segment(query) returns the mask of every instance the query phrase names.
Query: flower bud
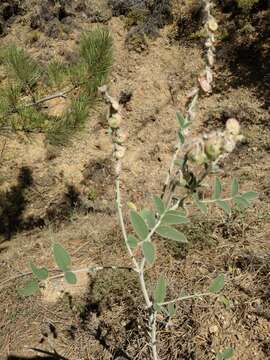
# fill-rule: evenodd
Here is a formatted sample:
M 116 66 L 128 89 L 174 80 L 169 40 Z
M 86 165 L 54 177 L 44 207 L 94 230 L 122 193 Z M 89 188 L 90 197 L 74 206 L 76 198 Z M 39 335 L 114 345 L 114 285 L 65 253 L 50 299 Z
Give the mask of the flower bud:
M 228 132 L 233 135 L 235 136 L 239 135 L 240 131 L 240 125 L 237 119 L 233 118 L 231 118 L 227 120 L 226 124 L 226 128 L 227 132 Z
M 115 129 L 119 128 L 120 124 L 121 124 L 122 118 L 120 114 L 117 113 L 113 115 L 112 116 L 108 121 L 108 123 L 111 129 Z

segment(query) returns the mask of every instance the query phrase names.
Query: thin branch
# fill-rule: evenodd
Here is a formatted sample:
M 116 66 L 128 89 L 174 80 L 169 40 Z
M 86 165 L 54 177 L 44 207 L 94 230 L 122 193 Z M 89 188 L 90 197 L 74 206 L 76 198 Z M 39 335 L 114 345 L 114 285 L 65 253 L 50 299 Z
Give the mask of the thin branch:
M 74 273 L 83 273 L 81 272 L 89 273 L 93 273 L 98 271 L 111 270 L 122 270 L 135 271 L 137 272 L 134 268 L 125 266 L 117 266 L 111 265 L 113 266 L 94 266 L 77 269 L 70 270 Z M 7 279 L 1 283 L 0 291 L 1 289 L 2 291 L 5 287 L 13 285 L 13 281 L 17 280 L 21 278 L 26 277 L 33 275 L 32 271 L 22 273 L 15 276 Z M 54 268 L 55 269 L 48 269 L 49 272 L 56 272 L 60 274 L 53 276 L 52 276 L 47 279 L 51 280 L 56 278 L 60 278 L 65 276 L 62 270 Z
M 21 109 L 33 106 L 36 106 L 42 103 L 52 100 L 56 98 L 66 98 L 67 93 L 68 94 L 77 88 L 77 86 L 73 86 L 73 87 L 64 91 L 59 92 L 52 95 L 47 96 L 35 101 L 35 102 L 30 103 L 26 104 Z
M 214 294 L 211 293 L 199 293 L 201 294 L 196 294 L 190 295 L 179 297 L 175 299 L 166 302 L 160 303 L 159 303 L 156 305 L 163 306 L 176 303 L 176 302 L 183 301 L 196 298 L 201 298 L 206 296 L 210 296 Z
M 229 201 L 233 200 L 233 197 L 229 197 L 229 198 L 214 199 L 204 200 L 200 200 L 200 202 L 205 203 L 214 203 L 218 201 L 218 200 L 222 201 L 226 202 L 224 201 Z

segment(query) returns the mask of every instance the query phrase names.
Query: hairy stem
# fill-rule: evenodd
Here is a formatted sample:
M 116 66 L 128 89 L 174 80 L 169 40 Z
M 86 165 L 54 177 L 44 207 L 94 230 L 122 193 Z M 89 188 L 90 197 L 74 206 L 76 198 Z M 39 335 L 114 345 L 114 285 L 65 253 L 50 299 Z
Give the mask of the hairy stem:
M 151 335 L 150 333 L 151 339 L 151 347 L 153 356 L 153 360 L 159 360 L 157 348 L 157 340 L 156 323 L 157 313 L 153 308 L 149 319 L 149 323 L 151 331 Z

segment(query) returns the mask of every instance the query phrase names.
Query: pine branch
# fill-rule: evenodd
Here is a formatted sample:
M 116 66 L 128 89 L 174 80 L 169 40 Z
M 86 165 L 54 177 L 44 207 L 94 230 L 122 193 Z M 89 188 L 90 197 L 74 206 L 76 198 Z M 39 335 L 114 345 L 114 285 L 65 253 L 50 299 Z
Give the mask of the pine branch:
M 25 90 L 31 91 L 36 85 L 42 74 L 42 70 L 35 60 L 34 60 L 23 50 L 14 45 L 12 45 L 7 49 L 5 62 L 9 69 L 14 79 L 20 83 Z
M 112 39 L 108 31 L 105 29 L 96 28 L 82 36 L 79 52 L 80 56 L 79 63 L 71 67 L 58 62 L 52 61 L 46 69 L 42 70 L 35 60 L 23 50 L 13 45 L 6 49 L 4 63 L 7 67 L 13 79 L 13 83 L 5 90 L 0 94 L 0 112 L 3 114 L 0 119 L 0 123 L 1 130 L 32 132 L 45 132 L 49 141 L 54 144 L 59 144 L 63 145 L 68 143 L 69 138 L 82 128 L 88 118 L 89 111 L 95 104 L 97 97 L 97 89 L 106 79 L 112 64 Z M 57 118 L 49 115 L 44 110 L 42 104 L 57 98 L 66 98 L 72 94 L 71 104 L 63 116 Z M 43 92 L 49 86 L 60 87 L 58 86 L 65 83 L 66 89 L 38 99 L 37 93 L 41 86 Z M 68 87 L 70 81 L 73 85 Z

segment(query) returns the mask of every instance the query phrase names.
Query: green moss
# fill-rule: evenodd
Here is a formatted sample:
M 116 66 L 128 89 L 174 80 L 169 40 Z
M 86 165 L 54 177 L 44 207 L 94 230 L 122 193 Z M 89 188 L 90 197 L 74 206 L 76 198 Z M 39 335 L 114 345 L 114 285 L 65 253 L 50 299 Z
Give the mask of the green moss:
M 148 44 L 146 38 L 146 37 L 143 33 L 139 31 L 136 31 L 130 34 L 129 35 L 126 40 L 126 45 L 129 50 L 132 50 L 140 53 L 148 48 Z
M 128 30 L 129 29 L 133 26 L 140 25 L 144 24 L 146 20 L 146 15 L 145 11 L 138 9 L 132 9 L 124 19 L 125 21 L 125 26 Z
M 238 5 L 241 9 L 246 10 L 250 10 L 253 6 L 259 2 L 259 0 L 237 0 Z
M 202 38 L 206 37 L 207 33 L 206 35 L 206 30 L 204 29 L 200 29 L 202 30 L 199 30 L 190 34 L 189 37 L 189 38 L 193 40 Z
M 93 201 L 95 201 L 97 198 L 97 190 L 94 188 L 90 188 L 87 196 L 88 200 Z

